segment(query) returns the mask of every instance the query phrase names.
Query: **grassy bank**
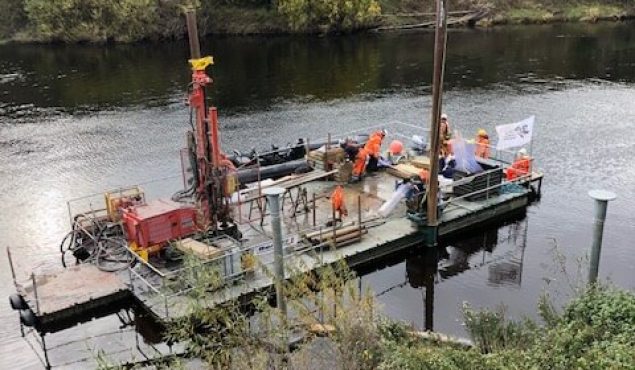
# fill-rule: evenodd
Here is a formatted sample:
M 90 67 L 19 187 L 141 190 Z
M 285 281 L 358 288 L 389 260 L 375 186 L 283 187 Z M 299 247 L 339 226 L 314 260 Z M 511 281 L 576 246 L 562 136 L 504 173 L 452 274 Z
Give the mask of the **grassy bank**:
M 268 304 L 267 296 L 257 297 L 250 302 L 258 313 L 255 321 L 240 309 L 238 303 L 209 309 L 204 302 L 221 281 L 215 267 L 192 260 L 197 273 L 185 273 L 174 282 L 174 288 L 185 286 L 195 287 L 188 293 L 190 316 L 171 322 L 165 339 L 182 344 L 192 358 L 202 360 L 208 368 L 255 369 L 287 369 L 424 370 L 463 370 L 546 369 L 558 370 L 635 369 L 635 296 L 632 292 L 607 286 L 582 287 L 574 292 L 578 295 L 561 309 L 555 308 L 546 295 L 539 301 L 537 309 L 542 321 L 507 319 L 504 309 L 479 311 L 464 304 L 463 319 L 471 344 L 434 334 L 416 332 L 411 326 L 382 317 L 371 291 L 360 292 L 352 273 L 344 264 L 333 267 L 326 266 L 311 276 L 299 274 L 284 284 L 284 291 L 290 315 L 286 316 Z M 295 342 L 292 350 L 285 345 L 288 332 L 302 334 L 303 340 Z M 178 361 L 162 364 L 169 368 L 181 368 Z M 105 361 L 102 368 L 114 368 Z
M 635 1 L 629 0 L 607 0 L 603 1 L 591 0 L 559 0 L 456 0 L 451 2 L 451 10 L 484 10 L 488 13 L 476 23 L 476 27 L 490 27 L 495 25 L 516 24 L 538 24 L 568 22 L 583 22 L 614 21 L 635 18 Z M 431 20 L 435 10 L 433 1 L 423 3 L 406 0 L 382 0 L 382 7 L 383 12 L 381 25 L 387 27 L 394 27 L 425 22 Z
M 0 0 L 0 12 L 3 16 L 3 21 L 0 25 L 0 42 L 9 40 L 20 42 L 130 42 L 146 40 L 153 41 L 183 37 L 185 31 L 183 23 L 181 3 L 190 1 L 159 2 L 142 0 Z M 200 33 L 206 34 L 277 34 L 300 33 L 351 32 L 382 26 L 394 27 L 431 21 L 434 10 L 434 1 L 398 0 L 357 0 L 343 1 L 321 0 L 197 0 Z M 477 22 L 475 26 L 486 27 L 504 24 L 535 24 L 559 22 L 594 22 L 602 20 L 617 20 L 635 17 L 635 0 L 453 0 L 450 5 L 452 11 L 478 9 L 487 11 L 486 15 Z
M 562 22 L 596 22 L 602 20 L 618 20 L 632 18 L 635 14 L 635 2 L 631 1 L 627 1 L 611 3 L 594 2 L 586 3 L 582 3 L 562 1 L 548 4 L 543 4 L 531 2 L 524 2 L 515 7 L 501 8 L 488 17 L 479 22 L 479 25 L 486 26 L 500 24 L 536 24 Z

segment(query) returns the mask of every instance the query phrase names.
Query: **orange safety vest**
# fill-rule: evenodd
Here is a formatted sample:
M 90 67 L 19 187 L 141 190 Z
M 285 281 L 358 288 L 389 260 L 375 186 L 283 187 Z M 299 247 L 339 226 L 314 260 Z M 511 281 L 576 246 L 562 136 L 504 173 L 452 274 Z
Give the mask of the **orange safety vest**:
M 490 156 L 489 140 L 487 137 L 483 137 L 479 136 L 476 141 L 475 155 L 478 157 L 483 158 L 489 158 Z
M 515 179 L 526 175 L 530 173 L 531 159 L 528 157 L 521 157 L 514 162 L 511 167 L 507 168 L 506 172 L 506 176 L 507 180 L 511 181 Z
M 419 177 L 423 183 L 426 183 L 430 177 L 430 173 L 429 172 L 427 169 L 422 169 L 419 173 Z
M 381 149 L 382 137 L 380 133 L 377 132 L 372 134 L 367 143 L 365 144 L 364 149 L 367 151 L 368 155 L 372 155 L 374 157 L 379 157 Z
M 344 202 L 344 193 L 342 185 L 338 185 L 335 189 L 331 195 L 331 200 L 332 206 L 334 211 L 339 211 L 341 216 L 343 217 L 348 215 L 347 209 Z
M 365 148 L 361 148 L 358 152 L 354 164 L 352 172 L 353 175 L 358 177 L 362 175 L 365 169 L 367 157 L 367 151 Z

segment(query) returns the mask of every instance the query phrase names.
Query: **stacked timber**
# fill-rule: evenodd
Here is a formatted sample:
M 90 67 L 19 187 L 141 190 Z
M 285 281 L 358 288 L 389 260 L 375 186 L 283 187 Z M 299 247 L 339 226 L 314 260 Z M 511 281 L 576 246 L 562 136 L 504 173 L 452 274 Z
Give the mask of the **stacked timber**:
M 418 176 L 422 169 L 411 164 L 400 164 L 392 166 L 388 167 L 386 171 L 394 176 L 402 179 L 406 179 L 410 178 L 414 176 Z
M 417 168 L 428 169 L 430 168 L 430 158 L 426 156 L 415 156 L 409 160 L 409 163 Z
M 363 234 L 369 232 L 364 228 L 357 225 L 350 225 L 337 228 L 336 229 L 330 228 L 312 232 L 306 234 L 305 238 L 309 240 L 313 245 L 326 244 L 336 247 L 348 245 L 361 240 Z
M 345 151 L 340 147 L 334 147 L 327 149 L 321 148 L 317 150 L 311 151 L 307 156 L 307 160 L 309 161 L 313 168 L 320 168 L 326 171 L 330 170 L 335 163 L 339 163 L 344 161 L 345 157 Z
M 335 181 L 347 183 L 351 178 L 353 166 L 352 162 L 348 161 L 346 162 L 335 163 L 335 168 L 337 171 L 334 176 L 335 180 Z

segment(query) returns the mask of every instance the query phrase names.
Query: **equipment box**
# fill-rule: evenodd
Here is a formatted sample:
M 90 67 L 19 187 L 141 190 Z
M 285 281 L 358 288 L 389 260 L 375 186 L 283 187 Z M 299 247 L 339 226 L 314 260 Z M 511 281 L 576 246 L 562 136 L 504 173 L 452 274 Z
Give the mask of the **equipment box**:
M 455 182 L 471 178 L 471 181 L 458 185 L 454 185 L 454 195 L 458 197 L 479 191 L 494 187 L 497 185 L 501 184 L 503 176 L 503 169 L 498 166 L 494 166 L 483 163 L 479 163 L 485 171 L 483 173 L 473 174 L 469 174 L 457 170 L 452 177 Z M 486 191 L 482 191 L 466 197 L 467 200 L 472 201 L 482 200 L 492 196 L 498 195 L 500 191 L 500 186 Z
M 143 205 L 135 206 L 128 208 L 123 211 L 122 218 L 129 241 L 134 242 L 141 248 L 145 248 L 172 240 L 194 233 L 196 229 L 196 211 L 193 206 L 185 205 L 170 200 L 158 199 Z

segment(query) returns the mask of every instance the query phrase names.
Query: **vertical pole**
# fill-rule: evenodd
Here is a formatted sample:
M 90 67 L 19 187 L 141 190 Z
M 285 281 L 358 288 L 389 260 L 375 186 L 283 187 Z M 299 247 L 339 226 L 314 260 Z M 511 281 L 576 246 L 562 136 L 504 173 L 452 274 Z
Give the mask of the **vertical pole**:
M 357 204 L 358 206 L 358 226 L 360 234 L 360 238 L 361 238 L 362 224 L 362 217 L 361 198 L 361 194 L 358 194 Z
M 45 338 L 45 334 L 42 334 L 41 337 L 41 342 L 44 356 L 45 360 L 45 366 L 46 370 L 50 370 L 52 368 L 48 355 L 48 351 L 46 345 Z
M 447 22 L 448 0 L 436 0 L 436 24 L 434 50 L 434 67 L 432 93 L 432 111 L 430 137 L 431 146 L 430 155 L 430 174 L 428 182 L 427 217 L 429 226 L 437 226 L 438 222 L 437 217 L 438 195 L 438 159 L 440 148 L 440 140 L 439 135 L 442 104 L 443 83 L 445 60 L 445 54 L 447 38 Z
M 13 263 L 11 254 L 10 249 L 11 248 L 7 246 L 6 250 L 7 250 L 8 261 L 9 261 L 11 271 L 12 275 L 12 280 L 13 278 L 14 285 L 17 285 L 16 280 L 16 276 L 15 269 Z
M 602 243 L 605 218 L 606 218 L 607 208 L 608 202 L 615 199 L 616 195 L 610 191 L 600 190 L 592 190 L 587 194 L 595 200 L 595 208 L 594 231 L 589 274 L 588 280 L 589 284 L 593 284 L 597 281 Z
M 270 204 L 271 225 L 273 235 L 274 257 L 275 286 L 276 290 L 276 300 L 278 307 L 281 311 L 286 321 L 287 311 L 283 288 L 283 283 L 285 278 L 284 271 L 284 267 L 281 224 L 279 197 L 284 193 L 284 189 L 279 187 L 272 187 L 264 190 L 263 192 L 267 197 Z
M 333 226 L 332 233 L 333 237 L 332 244 L 333 248 L 335 248 L 337 247 L 337 243 L 336 238 L 337 237 L 336 232 L 336 213 L 335 208 L 332 207 L 332 218 Z
M 38 294 L 37 292 L 36 281 L 34 273 L 32 273 L 31 276 L 33 289 L 35 301 L 36 301 L 36 308 L 37 312 L 36 312 L 39 316 L 40 312 L 40 310 Z
M 328 154 L 330 150 L 331 146 L 331 135 L 329 132 L 327 136 L 326 151 L 324 159 L 324 171 L 326 172 L 330 171 L 330 168 L 328 158 Z
M 197 26 L 195 9 L 189 8 L 185 10 L 186 21 L 188 33 L 190 50 L 190 55 L 192 59 L 198 59 L 201 57 Z
M 313 227 L 317 226 L 316 225 L 316 197 L 315 193 L 312 193 L 312 215 Z

